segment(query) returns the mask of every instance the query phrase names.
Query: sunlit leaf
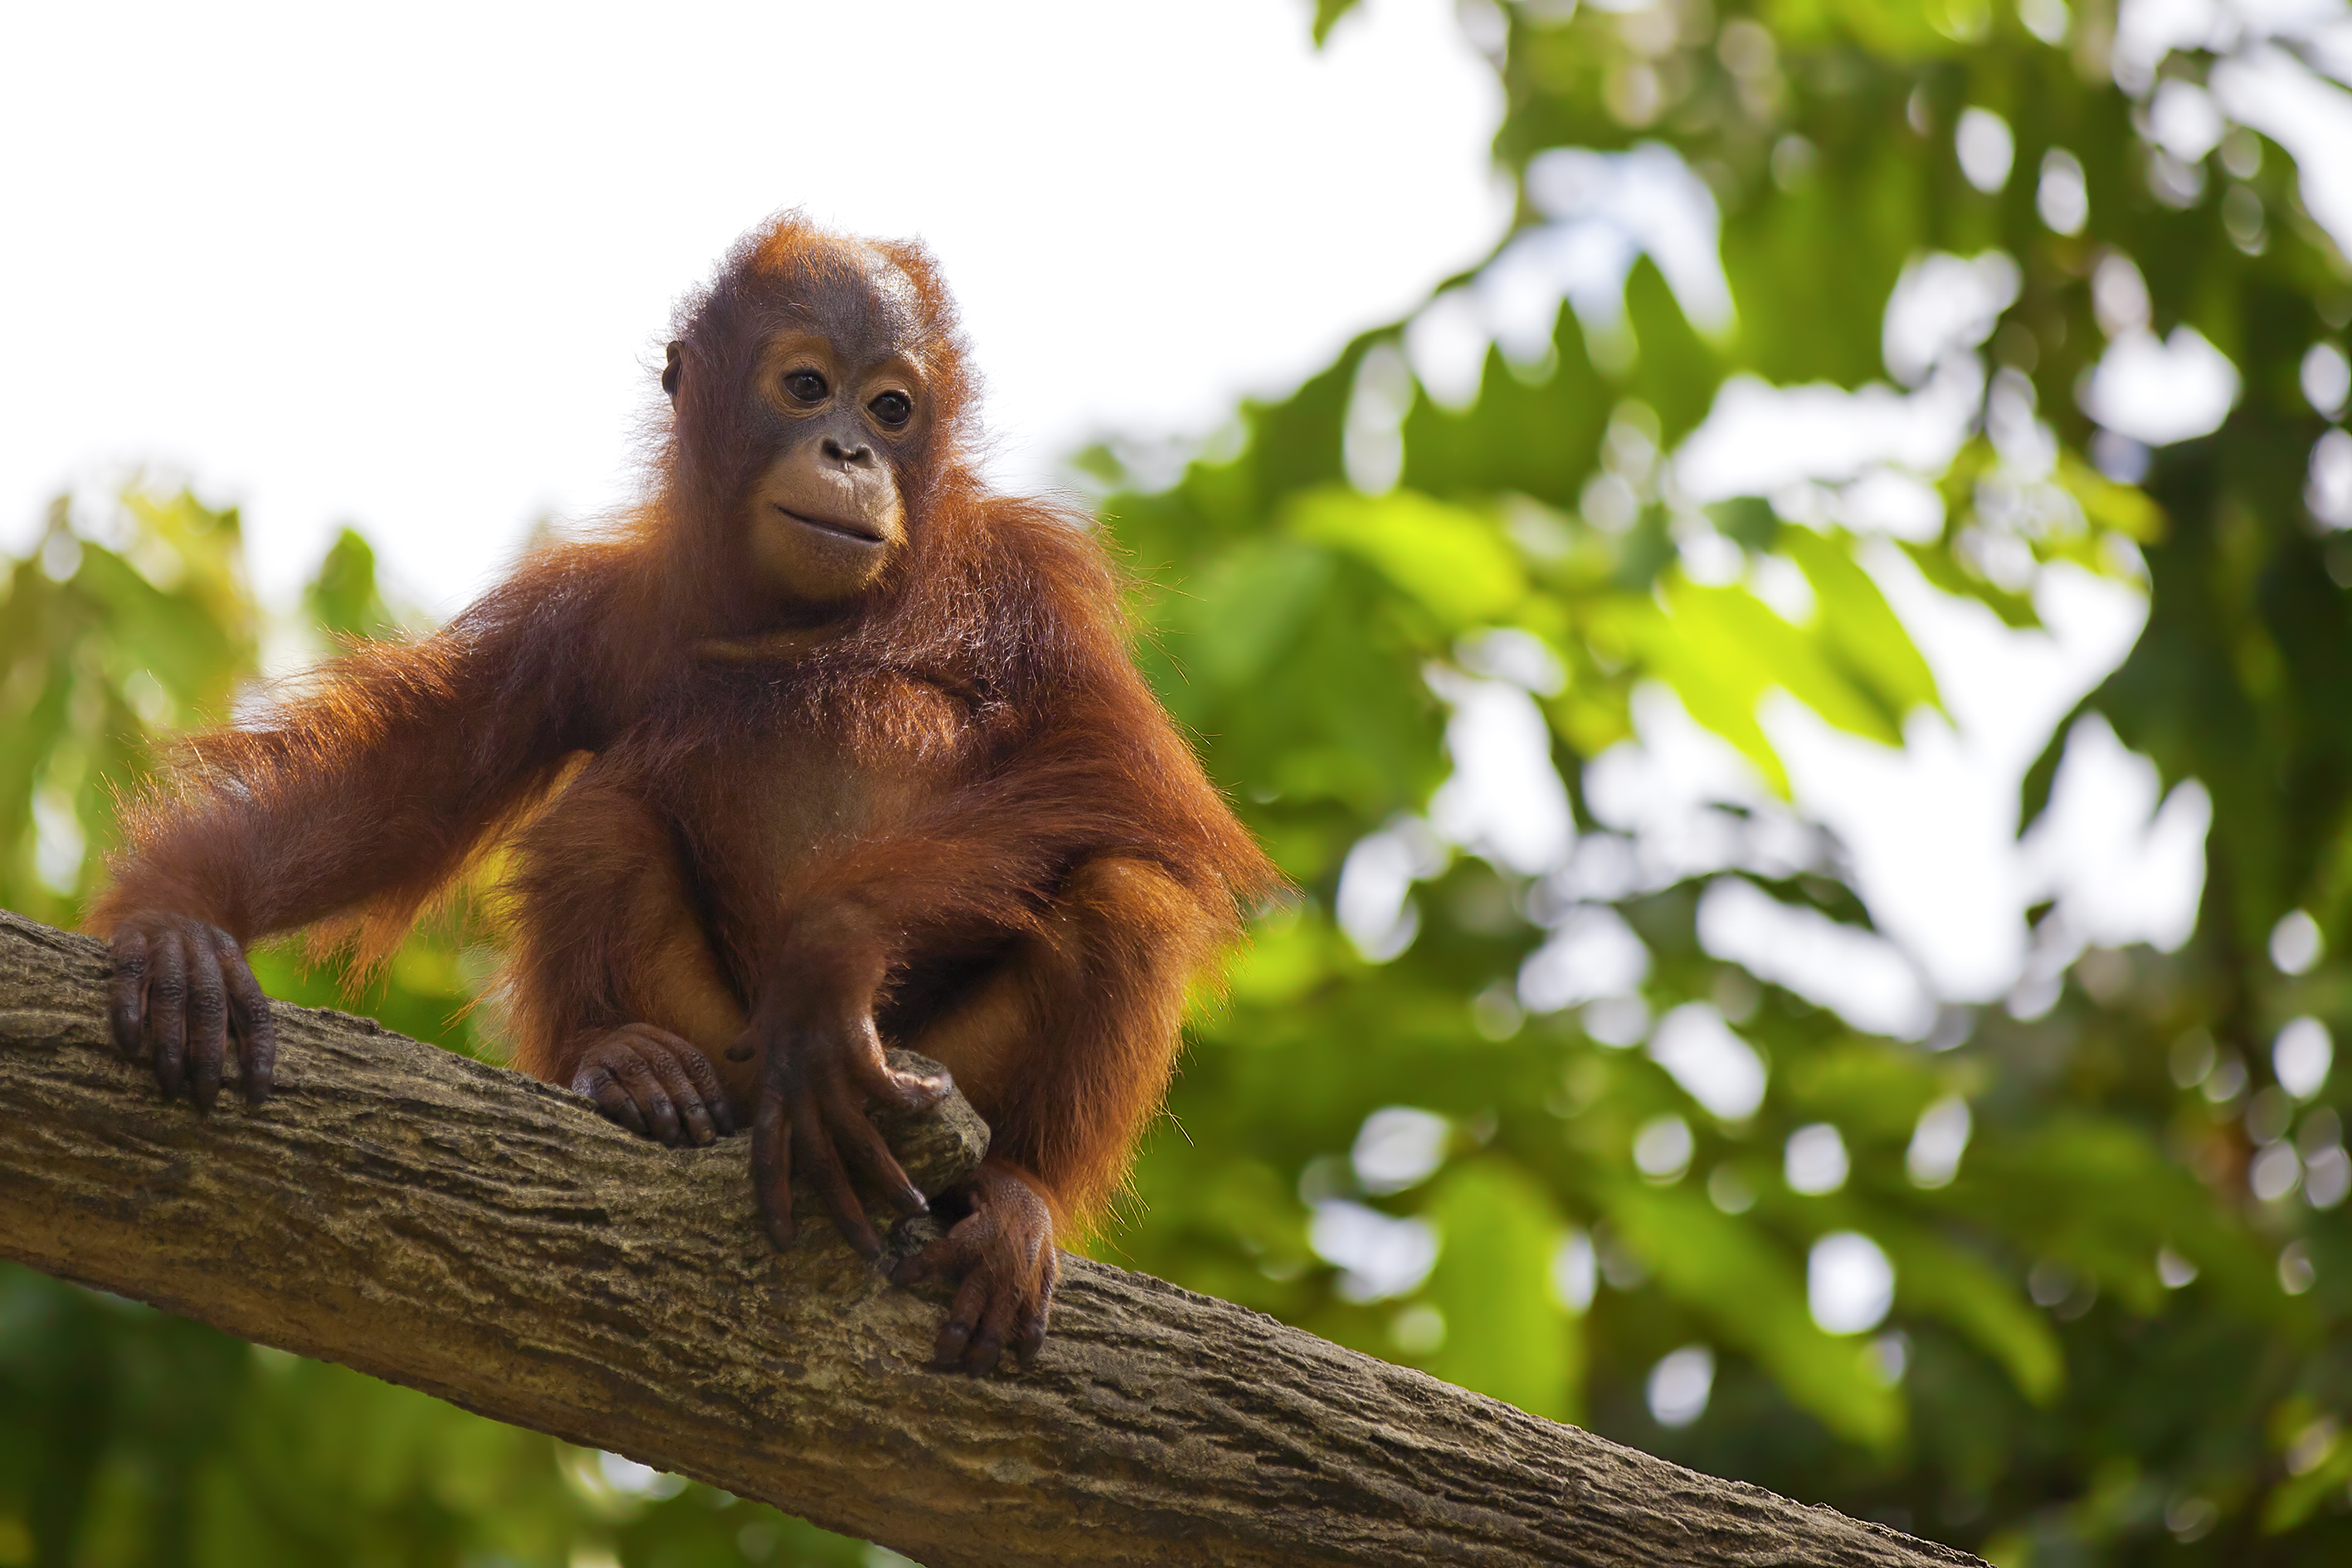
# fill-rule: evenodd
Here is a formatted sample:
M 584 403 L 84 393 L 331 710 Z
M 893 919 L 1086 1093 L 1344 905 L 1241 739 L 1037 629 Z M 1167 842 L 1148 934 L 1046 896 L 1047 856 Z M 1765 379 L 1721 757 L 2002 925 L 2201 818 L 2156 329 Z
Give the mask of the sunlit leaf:
M 1288 530 L 1294 536 L 1354 555 L 1378 569 L 1395 587 L 1432 610 L 1448 629 L 1465 629 L 1506 616 L 1527 591 L 1525 569 L 1494 521 L 1472 512 L 1406 490 L 1378 498 L 1326 489 L 1300 498 L 1288 513 Z

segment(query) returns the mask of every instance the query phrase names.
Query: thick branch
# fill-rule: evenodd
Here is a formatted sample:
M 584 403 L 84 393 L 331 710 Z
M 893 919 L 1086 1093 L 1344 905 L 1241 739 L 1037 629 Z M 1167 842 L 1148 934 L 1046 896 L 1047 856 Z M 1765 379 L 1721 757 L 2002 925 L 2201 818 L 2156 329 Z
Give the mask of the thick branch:
M 612 1127 L 580 1099 L 337 1015 L 279 1005 L 278 1094 L 257 1111 L 226 1092 L 209 1118 L 160 1100 L 149 1078 L 106 1047 L 100 945 L 0 912 L 0 1255 L 309 1356 L 335 1360 L 501 1419 L 625 1455 L 898 1549 L 937 1568 L 1051 1564 L 1962 1564 L 1977 1559 L 1670 1464 L 1336 1346 L 1250 1311 L 1101 1264 L 1069 1258 L 1049 1345 L 1034 1367 L 979 1381 L 925 1367 L 940 1300 L 893 1289 L 821 1225 L 782 1258 L 760 1236 L 749 1195 L 745 1141 L 670 1152 Z M 889 1131 L 919 1182 L 936 1192 L 978 1160 L 986 1131 L 959 1098 L 939 1118 Z

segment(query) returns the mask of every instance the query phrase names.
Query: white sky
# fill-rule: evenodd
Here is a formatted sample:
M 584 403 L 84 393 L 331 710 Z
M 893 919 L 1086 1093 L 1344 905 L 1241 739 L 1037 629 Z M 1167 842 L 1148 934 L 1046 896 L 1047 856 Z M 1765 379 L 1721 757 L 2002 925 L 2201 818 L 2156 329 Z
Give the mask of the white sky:
M 541 510 L 575 518 L 629 496 L 632 426 L 648 395 L 670 307 L 743 229 L 788 205 L 856 231 L 926 237 L 960 296 L 985 376 L 1003 478 L 1034 484 L 1091 435 L 1206 429 L 1245 391 L 1278 391 L 1494 245 L 1509 210 L 1488 170 L 1500 90 L 1441 0 L 1376 0 L 1315 52 L 1302 0 L 1188 0 L 1188 5 L 842 3 L 472 5 L 429 1 L 388 9 L 263 4 L 14 5 L 0 14 L 1 338 L 17 374 L 0 380 L 0 548 L 21 548 L 56 491 L 152 464 L 244 506 L 262 589 L 281 600 L 310 571 L 335 523 L 358 521 L 413 596 L 446 615 L 486 583 Z

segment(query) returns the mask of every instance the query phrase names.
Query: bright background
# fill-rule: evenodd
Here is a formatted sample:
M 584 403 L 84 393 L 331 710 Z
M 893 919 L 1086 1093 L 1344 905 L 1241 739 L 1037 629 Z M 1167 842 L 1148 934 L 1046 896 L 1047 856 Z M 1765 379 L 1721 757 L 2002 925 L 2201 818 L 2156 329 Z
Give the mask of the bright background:
M 0 94 L 0 335 L 19 372 L 0 384 L 0 547 L 22 548 L 56 490 L 158 465 L 243 508 L 259 588 L 283 600 L 345 521 L 365 527 L 397 585 L 445 616 L 486 584 L 541 514 L 577 520 L 634 494 L 633 432 L 650 402 L 673 302 L 764 214 L 792 205 L 853 232 L 924 237 L 944 263 L 984 371 L 1000 473 L 1015 484 L 1050 480 L 1062 456 L 1106 432 L 1201 432 L 1245 392 L 1276 393 L 1491 248 L 1510 212 L 1488 151 L 1502 109 L 1496 80 L 1440 3 L 1382 0 L 1317 52 L 1296 6 L 1259 0 L 1150 5 L 915 2 L 881 9 L 834 4 L 407 5 L 393 10 L 271 5 L 18 6 L 0 25 L 0 54 L 16 62 Z

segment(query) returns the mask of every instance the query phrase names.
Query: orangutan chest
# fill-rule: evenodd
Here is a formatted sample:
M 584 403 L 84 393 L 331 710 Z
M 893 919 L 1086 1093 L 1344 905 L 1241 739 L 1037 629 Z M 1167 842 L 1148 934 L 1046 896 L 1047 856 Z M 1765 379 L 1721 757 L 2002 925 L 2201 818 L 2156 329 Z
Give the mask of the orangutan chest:
M 676 772 L 680 817 L 703 827 L 697 839 L 722 831 L 730 841 L 707 846 L 731 862 L 734 871 L 770 883 L 796 880 L 808 868 L 907 825 L 953 786 L 964 760 L 965 720 L 960 704 L 930 684 L 905 679 L 871 710 L 755 734 L 721 752 L 698 752 Z

